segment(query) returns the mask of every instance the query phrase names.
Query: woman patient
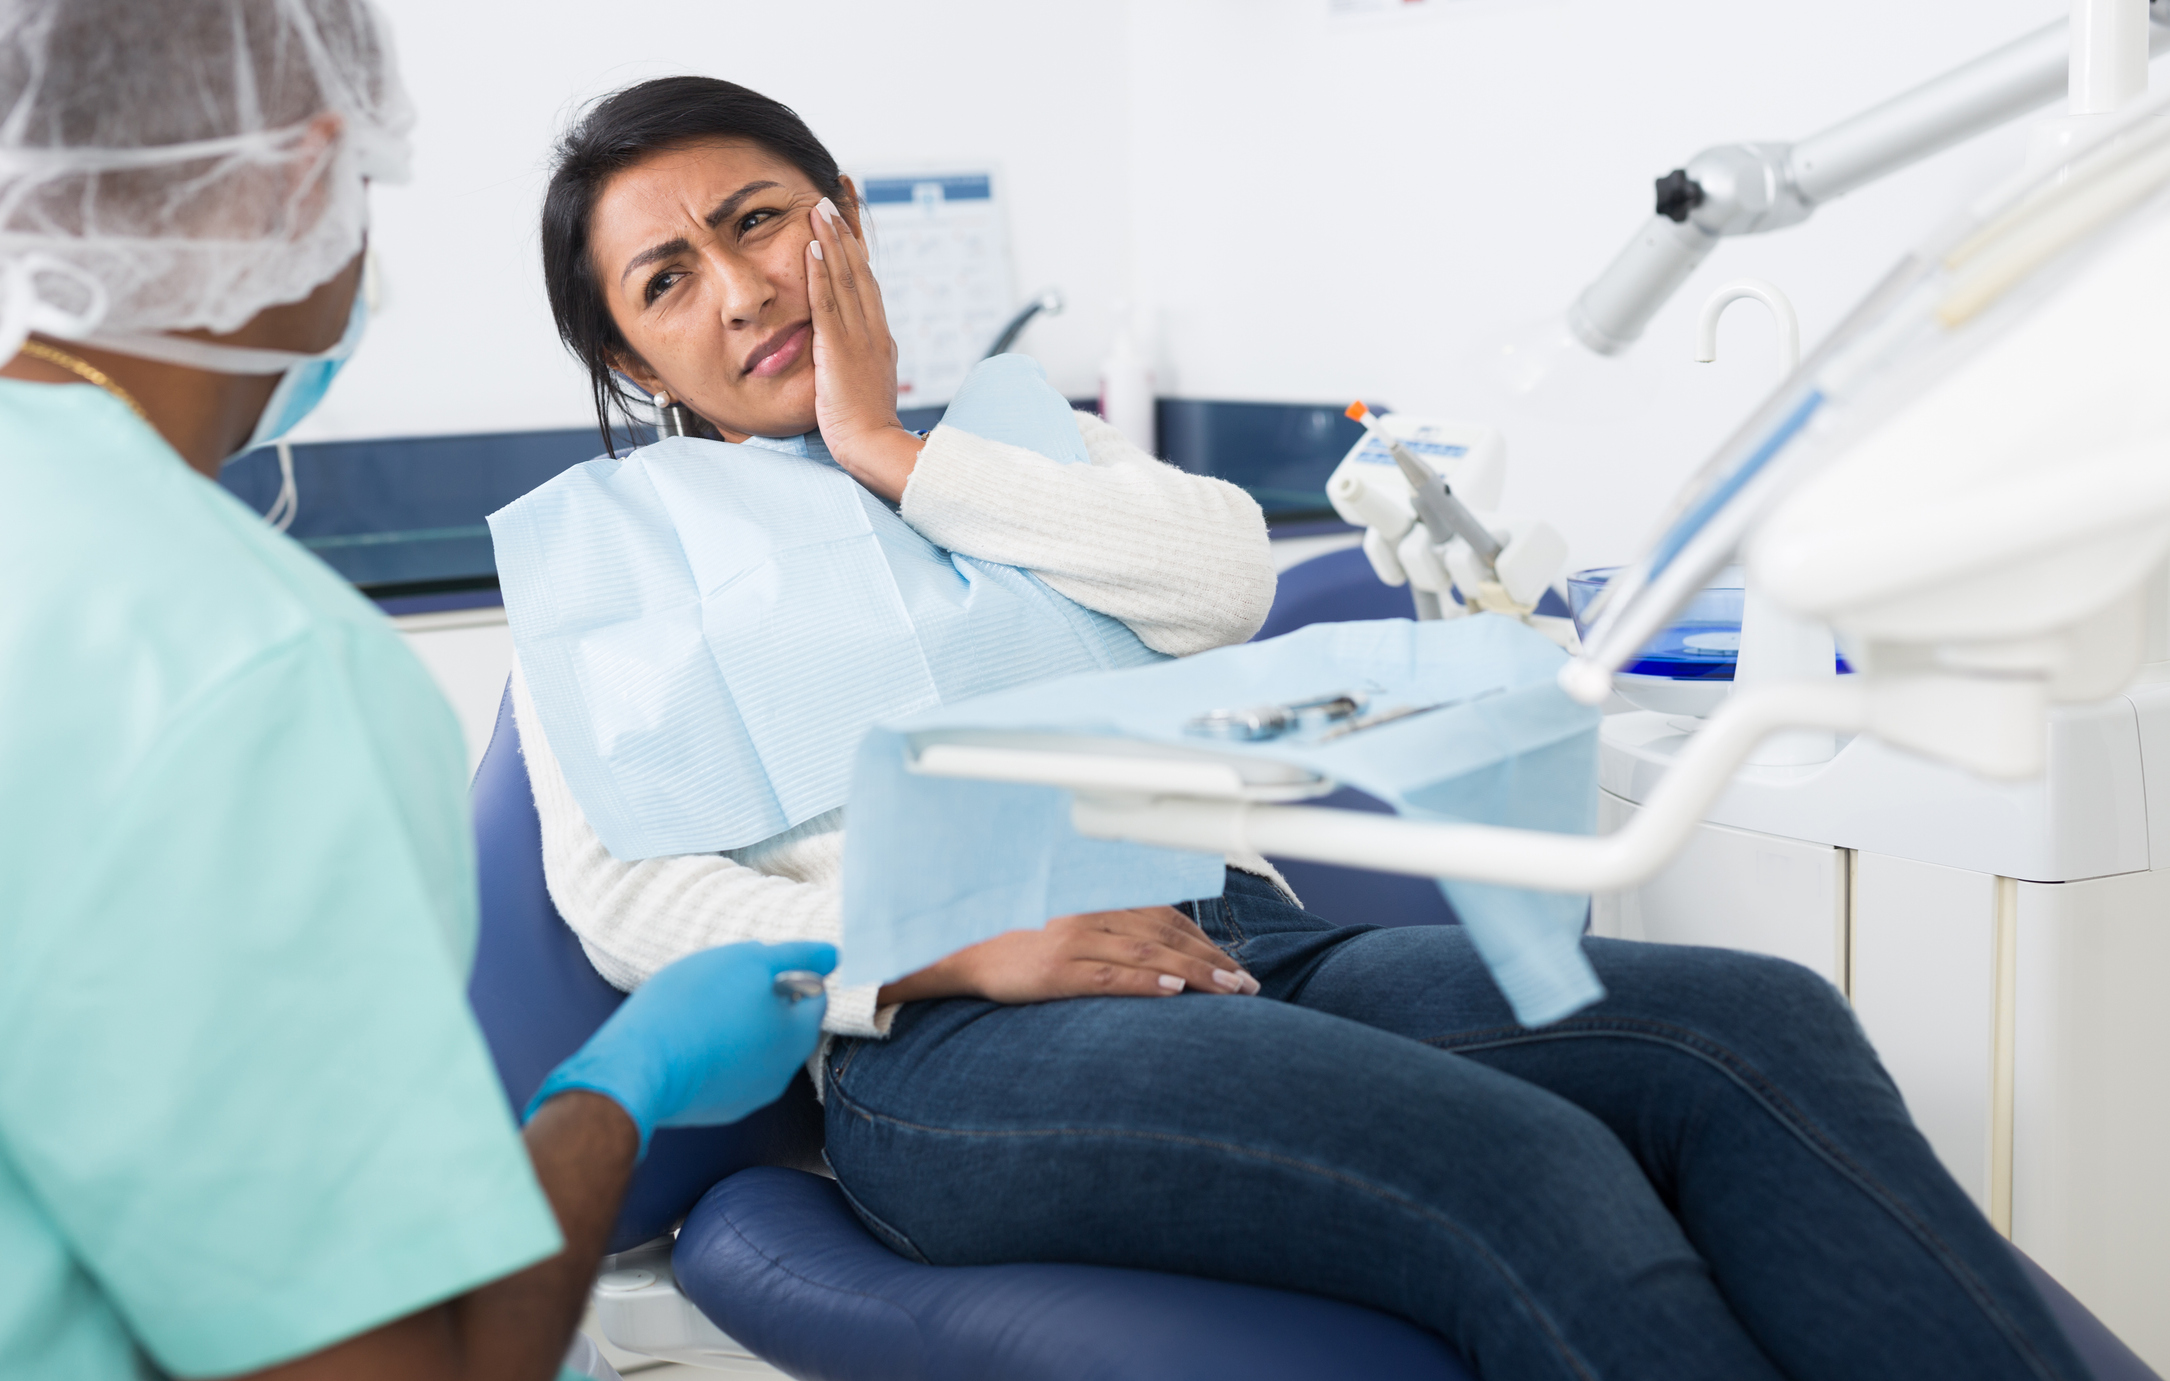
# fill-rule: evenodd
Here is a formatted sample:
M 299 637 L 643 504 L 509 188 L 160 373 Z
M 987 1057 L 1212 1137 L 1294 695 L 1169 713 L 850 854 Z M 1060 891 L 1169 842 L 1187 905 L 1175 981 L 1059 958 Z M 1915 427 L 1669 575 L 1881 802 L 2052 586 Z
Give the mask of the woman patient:
M 1221 898 L 1062 919 L 986 942 L 882 988 L 832 993 L 821 1075 L 830 1162 L 864 1222 L 898 1253 L 938 1264 L 1063 1260 L 1181 1272 L 1332 1295 L 1393 1312 L 1439 1332 L 1486 1377 L 2084 1378 L 2085 1372 L 1996 1234 L 1936 1161 L 1837 992 L 1803 968 L 1744 953 L 1586 939 L 1606 1000 L 1542 1029 L 1517 1026 L 1460 928 L 1342 925 L 1304 912 L 1262 858 L 1233 858 Z M 676 77 L 627 89 L 595 106 L 561 142 L 543 216 L 544 267 L 559 332 L 590 372 L 605 427 L 629 383 L 691 411 L 697 431 L 723 443 L 818 433 L 838 465 L 940 548 L 1029 571 L 1063 597 L 1125 623 L 1151 649 L 1179 656 L 1246 639 L 1264 618 L 1275 584 L 1260 510 L 1236 488 L 1158 463 L 1091 416 L 1077 416 L 1091 464 L 1065 464 L 942 427 L 923 440 L 898 424 L 895 358 L 851 180 L 790 110 L 728 82 Z M 744 849 L 625 863 L 603 847 L 567 786 L 521 679 L 514 696 L 542 825 L 550 894 L 605 978 L 627 990 L 684 953 L 737 940 L 838 939 L 844 812 L 830 811 Z

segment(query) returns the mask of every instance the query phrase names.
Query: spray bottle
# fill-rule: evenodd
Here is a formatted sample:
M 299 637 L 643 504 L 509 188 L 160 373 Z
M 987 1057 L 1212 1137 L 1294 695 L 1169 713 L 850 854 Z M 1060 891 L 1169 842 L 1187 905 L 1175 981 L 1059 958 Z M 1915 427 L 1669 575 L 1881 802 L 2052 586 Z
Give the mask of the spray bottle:
M 1117 333 L 1101 366 L 1100 415 L 1133 443 L 1150 454 L 1158 455 L 1155 422 L 1155 391 L 1150 359 L 1139 341 L 1134 326 L 1134 314 L 1125 303 L 1117 303 Z

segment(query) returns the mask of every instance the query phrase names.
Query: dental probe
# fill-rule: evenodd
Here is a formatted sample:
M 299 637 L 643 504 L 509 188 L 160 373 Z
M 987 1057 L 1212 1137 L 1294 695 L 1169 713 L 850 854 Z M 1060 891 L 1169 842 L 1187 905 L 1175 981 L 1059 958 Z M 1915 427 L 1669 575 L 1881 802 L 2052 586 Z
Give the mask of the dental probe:
M 1375 415 L 1359 399 L 1346 409 L 1346 415 L 1364 426 L 1370 434 L 1387 448 L 1413 491 L 1417 513 L 1434 543 L 1443 544 L 1456 536 L 1466 542 L 1488 570 L 1496 570 L 1496 561 L 1503 549 L 1502 544 L 1453 493 L 1445 479 L 1384 430 Z
M 806 970 L 786 970 L 776 974 L 773 980 L 772 989 L 776 995 L 787 999 L 794 1004 L 808 998 L 821 995 L 824 990 L 824 981 L 820 974 Z

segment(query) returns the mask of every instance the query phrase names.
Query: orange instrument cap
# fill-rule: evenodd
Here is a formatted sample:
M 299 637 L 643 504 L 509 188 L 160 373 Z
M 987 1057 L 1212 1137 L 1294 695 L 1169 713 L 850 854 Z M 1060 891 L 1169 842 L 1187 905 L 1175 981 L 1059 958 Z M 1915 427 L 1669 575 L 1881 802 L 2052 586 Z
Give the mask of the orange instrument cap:
M 1352 420 L 1361 421 L 1370 411 L 1362 401 L 1358 400 L 1350 404 L 1345 411 L 1345 415 Z

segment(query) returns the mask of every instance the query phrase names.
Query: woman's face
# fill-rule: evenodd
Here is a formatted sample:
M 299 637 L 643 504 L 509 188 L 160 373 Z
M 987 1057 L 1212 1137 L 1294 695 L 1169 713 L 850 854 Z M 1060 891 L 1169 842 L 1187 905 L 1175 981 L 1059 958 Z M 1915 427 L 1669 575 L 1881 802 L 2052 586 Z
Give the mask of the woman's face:
M 610 179 L 594 206 L 590 230 L 594 269 L 614 320 L 637 358 L 618 360 L 620 370 L 651 394 L 664 391 L 732 438 L 799 435 L 815 428 L 811 315 L 805 270 L 813 209 L 824 194 L 796 166 L 747 141 L 719 139 L 656 154 Z M 846 178 L 842 210 L 856 235 L 859 231 L 855 191 Z

